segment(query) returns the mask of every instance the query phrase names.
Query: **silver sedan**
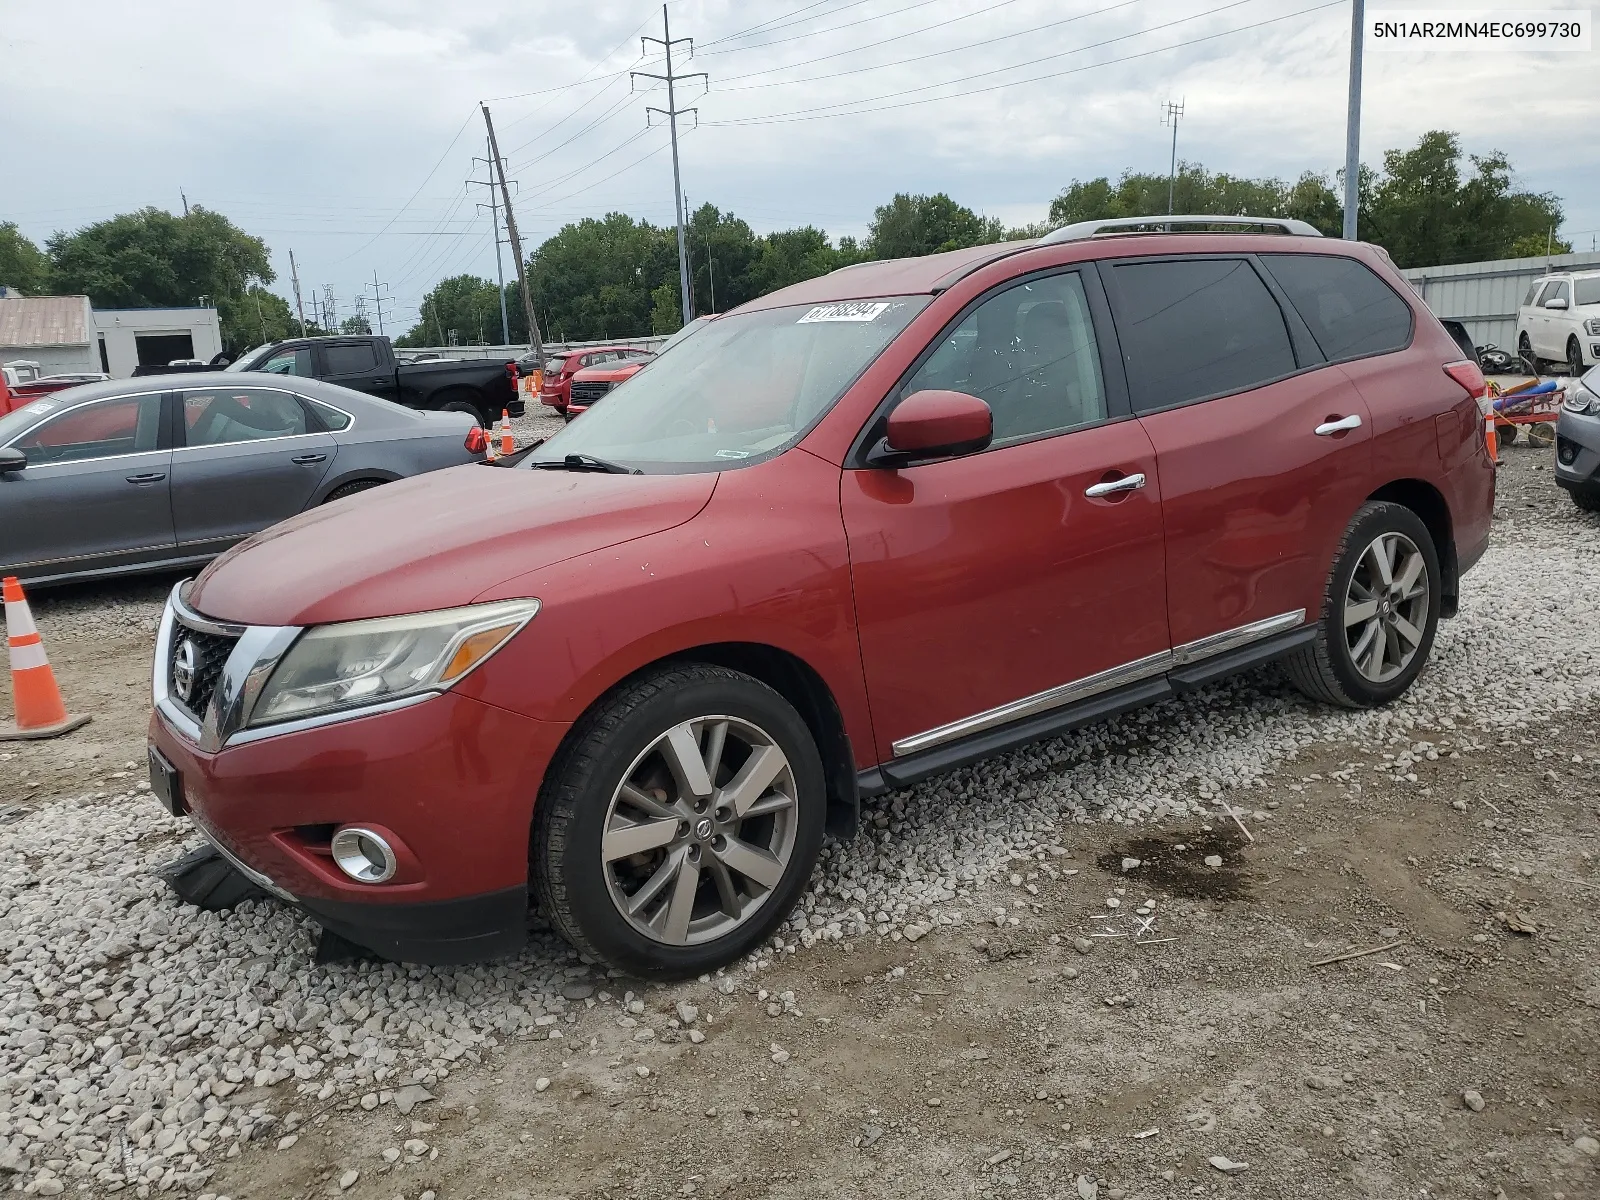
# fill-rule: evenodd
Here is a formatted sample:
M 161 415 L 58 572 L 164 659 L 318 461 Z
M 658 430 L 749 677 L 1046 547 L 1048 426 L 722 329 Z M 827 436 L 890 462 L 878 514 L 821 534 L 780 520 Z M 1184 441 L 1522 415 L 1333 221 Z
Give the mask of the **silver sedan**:
M 0 418 L 0 572 L 36 584 L 198 565 L 259 530 L 314 506 L 393 480 L 483 459 L 483 433 L 468 414 L 421 412 L 320 381 L 261 374 L 216 372 L 94 383 L 41 397 Z

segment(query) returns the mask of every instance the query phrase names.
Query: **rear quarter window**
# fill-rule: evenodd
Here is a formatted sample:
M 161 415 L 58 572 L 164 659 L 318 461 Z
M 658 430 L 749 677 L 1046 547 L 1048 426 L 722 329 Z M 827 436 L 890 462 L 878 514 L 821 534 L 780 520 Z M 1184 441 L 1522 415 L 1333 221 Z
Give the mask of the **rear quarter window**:
M 1319 255 L 1267 255 L 1260 257 L 1308 325 L 1323 354 L 1331 361 L 1347 360 L 1400 350 L 1410 343 L 1413 325 L 1412 309 L 1377 274 L 1361 262 L 1349 258 Z

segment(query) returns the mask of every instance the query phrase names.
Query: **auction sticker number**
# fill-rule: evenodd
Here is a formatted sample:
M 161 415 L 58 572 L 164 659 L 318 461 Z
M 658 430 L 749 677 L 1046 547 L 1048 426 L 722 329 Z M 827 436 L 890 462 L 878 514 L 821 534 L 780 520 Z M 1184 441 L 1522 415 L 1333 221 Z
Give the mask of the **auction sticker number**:
M 873 321 L 891 306 L 888 302 L 855 301 L 835 303 L 813 307 L 799 319 L 797 323 L 846 322 L 866 323 Z

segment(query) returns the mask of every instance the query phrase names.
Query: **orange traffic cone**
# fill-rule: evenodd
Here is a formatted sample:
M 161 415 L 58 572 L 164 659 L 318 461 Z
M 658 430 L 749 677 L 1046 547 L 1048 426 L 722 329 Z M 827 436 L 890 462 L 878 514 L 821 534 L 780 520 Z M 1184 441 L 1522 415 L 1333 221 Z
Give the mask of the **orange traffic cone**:
M 1496 465 L 1501 465 L 1498 456 L 1498 436 L 1493 414 L 1492 413 L 1485 416 L 1485 441 L 1488 454 L 1492 462 Z
M 502 456 L 508 456 L 514 452 L 514 438 L 511 430 L 508 410 L 503 409 L 500 433 L 500 452 Z
M 6 577 L 3 582 L 3 595 L 8 636 L 15 716 L 14 724 L 0 726 L 0 740 L 47 738 L 67 733 L 90 721 L 89 715 L 71 716 L 67 712 L 19 581 L 16 577 Z

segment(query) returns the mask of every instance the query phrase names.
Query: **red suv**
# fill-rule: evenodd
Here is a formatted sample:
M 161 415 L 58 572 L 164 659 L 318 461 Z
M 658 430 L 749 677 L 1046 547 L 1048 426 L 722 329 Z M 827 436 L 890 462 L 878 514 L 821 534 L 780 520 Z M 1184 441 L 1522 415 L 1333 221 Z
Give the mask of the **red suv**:
M 571 385 L 573 376 L 581 369 L 604 363 L 613 363 L 634 359 L 648 360 L 650 352 L 631 347 L 615 346 L 574 349 L 547 357 L 540 399 L 542 403 L 565 415 L 572 397 Z
M 1320 238 L 1300 223 L 1256 221 L 1287 232 L 1137 232 L 1072 226 L 1039 240 L 852 267 L 778 291 L 716 320 L 674 352 L 674 370 L 646 371 L 511 469 L 461 468 L 391 485 L 300 516 L 247 541 L 172 593 L 159 632 L 150 733 L 153 786 L 247 874 L 340 935 L 394 958 L 445 964 L 509 952 L 522 944 L 530 895 L 584 954 L 634 973 L 682 977 L 725 963 L 767 939 L 805 889 L 825 835 L 853 831 L 859 799 L 1275 659 L 1312 698 L 1351 708 L 1384 704 L 1409 688 L 1489 535 L 1495 472 L 1481 435 L 1482 377 L 1376 247 Z

